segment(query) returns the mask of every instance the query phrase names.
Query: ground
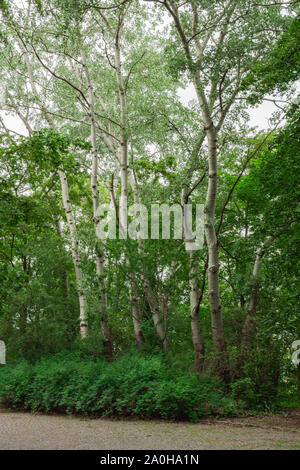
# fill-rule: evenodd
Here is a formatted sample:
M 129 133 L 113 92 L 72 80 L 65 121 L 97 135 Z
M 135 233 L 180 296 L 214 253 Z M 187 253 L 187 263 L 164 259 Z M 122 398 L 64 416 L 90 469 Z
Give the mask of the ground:
M 197 424 L 178 422 L 100 419 L 93 419 L 65 416 L 34 414 L 0 410 L 0 450 L 36 450 L 40 449 L 61 450 L 131 450 L 135 449 L 148 450 L 177 450 L 232 449 L 300 449 L 300 409 L 294 409 L 281 414 L 258 417 L 215 420 L 204 420 Z

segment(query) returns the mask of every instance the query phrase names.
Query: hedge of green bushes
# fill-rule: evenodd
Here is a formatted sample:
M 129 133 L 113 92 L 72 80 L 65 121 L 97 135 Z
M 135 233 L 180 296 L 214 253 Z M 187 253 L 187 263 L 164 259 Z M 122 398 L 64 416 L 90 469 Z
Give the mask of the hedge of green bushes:
M 94 416 L 133 416 L 143 418 L 157 418 L 196 421 L 203 416 L 211 414 L 216 415 L 228 415 L 232 413 L 234 406 L 232 399 L 224 393 L 221 385 L 216 379 L 205 376 L 198 377 L 178 370 L 174 367 L 169 367 L 161 356 L 146 357 L 141 355 L 125 355 L 120 360 L 110 363 L 73 353 L 67 355 L 61 354 L 45 358 L 34 364 L 24 361 L 14 365 L 8 365 L 0 369 L 0 401 L 3 406 L 18 409 L 35 411 L 71 413 Z

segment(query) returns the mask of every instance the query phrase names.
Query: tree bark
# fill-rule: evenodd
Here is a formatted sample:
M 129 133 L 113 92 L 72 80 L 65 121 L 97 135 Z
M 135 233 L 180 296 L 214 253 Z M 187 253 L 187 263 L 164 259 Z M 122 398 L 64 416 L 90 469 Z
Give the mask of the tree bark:
M 65 307 L 68 308 L 69 290 L 68 274 L 66 269 L 64 269 L 61 275 L 62 296 L 63 296 Z M 56 224 L 57 234 L 61 240 L 63 238 L 63 234 L 62 230 L 61 221 L 58 215 L 55 214 L 55 220 Z
M 92 153 L 91 192 L 92 190 L 93 208 L 93 220 L 96 238 L 98 241 L 96 248 L 96 271 L 98 280 L 99 300 L 100 327 L 105 349 L 106 355 L 109 359 L 112 355 L 112 343 L 108 321 L 107 308 L 107 297 L 105 291 L 106 285 L 104 271 L 104 258 L 100 244 L 101 242 L 98 237 L 97 227 L 99 223 L 99 207 L 98 176 L 98 152 L 96 136 L 95 105 L 94 93 L 84 50 L 82 48 L 81 53 L 83 65 L 87 81 L 89 101 L 89 113 L 91 133 Z
M 204 289 L 206 273 L 206 269 L 204 270 L 203 277 L 204 275 L 201 297 L 199 291 L 198 268 L 198 263 L 196 259 L 196 252 L 192 250 L 188 251 L 189 261 L 189 286 L 190 308 L 191 332 L 194 351 L 194 359 L 193 370 L 199 373 L 203 372 L 205 356 L 205 349 L 200 322 L 200 306 Z M 181 200 L 181 204 L 184 209 L 184 205 L 188 203 L 188 199 L 189 195 L 188 190 L 188 184 L 182 189 Z M 185 228 L 183 225 L 183 232 L 185 235 Z M 184 239 L 185 244 L 188 240 Z
M 299 403 L 300 401 L 300 361 L 299 361 L 297 369 L 297 379 L 298 393 Z
M 109 359 L 113 356 L 113 351 L 111 335 L 109 326 L 108 322 L 107 307 L 107 297 L 104 291 L 105 287 L 104 268 L 104 260 L 102 254 L 98 252 L 99 248 L 96 246 L 96 270 L 98 281 L 99 302 L 100 320 L 100 328 L 103 339 L 105 353 L 107 358 Z
M 120 111 L 120 124 L 121 130 L 119 159 L 120 167 L 121 184 L 120 205 L 119 220 L 120 234 L 120 238 L 127 238 L 128 215 L 127 211 L 128 193 L 128 148 L 127 125 L 127 108 L 125 88 L 122 75 L 122 69 L 120 43 L 124 17 L 122 11 L 119 16 L 119 20 L 115 40 L 115 65 L 116 79 L 119 93 Z M 134 274 L 130 273 L 130 278 L 129 295 L 131 303 L 131 313 L 136 342 L 137 346 L 141 346 L 145 343 L 145 339 L 142 329 L 142 317 L 139 304 L 136 295 L 136 289 L 134 279 Z M 130 263 L 127 259 L 127 263 L 130 271 Z
M 190 310 L 191 326 L 192 338 L 194 349 L 194 364 L 193 369 L 199 373 L 203 373 L 204 365 L 205 353 L 205 349 L 202 334 L 200 323 L 200 300 L 198 275 L 198 271 L 194 251 L 189 251 L 189 275 L 190 297 Z
M 259 297 L 260 279 L 261 261 L 264 255 L 265 251 L 273 242 L 277 238 L 288 229 L 292 222 L 292 220 L 288 225 L 278 230 L 274 235 L 268 236 L 259 249 L 257 250 L 256 257 L 252 273 L 253 285 L 246 319 L 243 326 L 242 335 L 242 346 L 246 346 L 250 343 L 252 334 L 254 329 L 254 321 L 256 314 Z
M 167 344 L 167 331 L 165 325 L 164 318 L 160 308 L 159 301 L 152 288 L 149 279 L 142 273 L 141 277 L 143 288 L 147 301 L 149 305 L 155 329 L 161 343 L 162 349 L 166 352 Z M 128 179 L 132 188 L 133 193 L 134 197 L 134 201 L 137 205 L 140 202 L 139 197 L 137 185 L 133 174 L 130 173 Z M 144 245 L 143 240 L 139 238 L 138 241 L 138 253 L 142 254 L 144 250 Z
M 217 88 L 217 82 L 212 81 L 211 86 L 211 91 L 208 98 L 206 97 L 205 86 L 201 81 L 200 74 L 200 68 L 196 66 L 196 62 L 193 59 L 193 53 L 191 47 L 191 40 L 193 40 L 196 52 L 196 61 L 199 61 L 208 43 L 209 39 L 214 31 L 214 27 L 210 30 L 202 44 L 200 44 L 197 32 L 198 24 L 198 12 L 195 4 L 193 7 L 193 23 L 192 28 L 194 35 L 190 40 L 186 36 L 183 25 L 181 21 L 178 6 L 171 2 L 162 2 L 173 18 L 175 27 L 181 40 L 188 67 L 193 78 L 193 82 L 199 103 L 208 144 L 208 155 L 209 179 L 206 198 L 205 213 L 205 231 L 208 249 L 208 285 L 211 316 L 212 333 L 214 345 L 218 353 L 218 372 L 220 376 L 225 382 L 229 382 L 230 378 L 230 371 L 229 358 L 225 340 L 221 307 L 219 287 L 219 256 L 217 239 L 215 227 L 215 210 L 217 191 L 217 152 L 216 148 L 217 134 L 223 123 L 226 115 L 238 90 L 238 85 L 232 95 L 231 99 L 221 114 L 219 124 L 215 126 L 212 119 L 212 114 L 215 92 Z M 226 21 L 217 41 L 221 45 L 228 31 L 229 21 L 238 2 L 229 0 L 222 13 L 219 19 L 226 15 Z M 240 78 L 238 72 L 237 79 L 237 86 Z
M 63 207 L 65 212 L 71 240 L 71 248 L 72 256 L 76 279 L 76 284 L 78 293 L 80 314 L 80 334 L 82 339 L 86 338 L 88 332 L 87 309 L 87 300 L 85 292 L 82 285 L 83 275 L 80 266 L 80 258 L 76 227 L 73 217 L 71 207 L 69 196 L 69 190 L 67 178 L 63 171 L 59 170 L 58 175 L 61 183 Z M 19 44 L 24 56 L 31 88 L 34 95 L 46 120 L 51 128 L 55 129 L 55 124 L 48 112 L 46 107 L 43 102 L 35 85 L 33 73 L 27 50 L 25 46 L 21 40 L 18 40 Z
M 167 351 L 168 339 L 168 325 L 167 321 L 168 307 L 168 301 L 166 296 L 163 292 L 160 297 L 161 307 L 161 309 L 163 321 L 165 336 L 163 343 L 163 351 L 165 352 Z
M 209 170 L 208 174 L 209 175 L 204 214 L 205 214 L 205 232 L 208 250 L 208 287 L 211 317 L 211 322 L 213 341 L 218 354 L 218 373 L 227 384 L 230 380 L 230 373 L 229 358 L 225 339 L 221 306 L 219 283 L 219 251 L 215 227 L 215 212 L 217 193 L 218 177 L 217 170 L 217 132 L 210 115 L 207 103 L 200 84 L 199 78 L 195 75 L 194 83 L 202 113 L 208 145 L 208 166 Z
M 77 233 L 74 221 L 72 214 L 71 206 L 69 196 L 69 191 L 67 179 L 65 173 L 59 170 L 58 173 L 60 179 L 62 190 L 62 195 L 63 205 L 70 233 L 71 243 L 71 250 L 74 268 L 75 270 L 76 281 L 79 299 L 80 317 L 80 333 L 82 339 L 86 338 L 88 333 L 87 310 L 87 300 L 85 292 L 83 286 L 83 276 L 82 271 L 80 267 L 80 260 L 79 243 L 77 237 Z
M 121 184 L 120 207 L 120 215 L 121 237 L 127 238 L 127 230 L 128 218 L 127 211 L 128 189 L 128 149 L 127 126 L 127 108 L 125 90 L 122 74 L 120 43 L 121 34 L 123 26 L 123 14 L 120 13 L 118 26 L 115 41 L 115 63 L 116 79 L 119 93 L 120 111 L 120 119 L 121 135 L 120 140 L 121 144 L 120 155 Z
M 132 318 L 135 337 L 137 347 L 142 347 L 145 343 L 145 339 L 144 334 L 142 330 L 142 316 L 138 300 L 135 294 L 135 290 L 132 281 L 130 281 L 130 294 L 131 314 Z

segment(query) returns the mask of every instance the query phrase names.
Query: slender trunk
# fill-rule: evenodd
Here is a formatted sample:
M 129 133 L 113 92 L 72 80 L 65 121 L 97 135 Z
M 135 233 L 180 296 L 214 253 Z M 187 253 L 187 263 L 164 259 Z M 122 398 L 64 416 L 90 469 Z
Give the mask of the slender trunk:
M 107 298 L 104 292 L 105 285 L 104 274 L 104 260 L 102 254 L 98 252 L 98 246 L 96 249 L 96 271 L 98 279 L 99 302 L 100 320 L 100 326 L 101 332 L 103 339 L 105 353 L 107 358 L 111 358 L 113 353 L 111 336 L 108 322 L 107 309 Z
M 81 338 L 85 338 L 88 332 L 87 311 L 87 300 L 85 292 L 82 285 L 83 276 L 80 265 L 80 257 L 75 223 L 73 218 L 69 196 L 69 190 L 67 178 L 64 172 L 59 170 L 58 173 L 61 185 L 63 206 L 65 212 L 71 240 L 71 249 L 76 279 L 76 284 L 78 293 L 80 313 L 80 330 Z M 35 84 L 33 73 L 27 50 L 20 39 L 19 44 L 24 56 L 27 68 L 30 83 L 32 91 L 35 97 L 46 120 L 51 128 L 55 129 L 55 125 L 44 104 L 40 96 Z
M 87 79 L 90 109 L 90 115 L 89 113 L 91 132 L 92 154 L 91 191 L 92 189 L 93 207 L 93 219 L 96 238 L 98 238 L 97 226 L 99 222 L 99 203 L 98 180 L 98 153 L 96 137 L 96 131 L 94 95 L 89 71 L 84 50 L 82 49 L 81 53 L 85 74 Z M 112 344 L 108 322 L 107 307 L 107 298 L 105 292 L 106 285 L 104 273 L 104 257 L 100 245 L 100 239 L 98 242 L 96 249 L 96 270 L 98 279 L 99 301 L 100 323 L 100 327 L 103 338 L 106 355 L 109 359 L 112 355 Z
M 205 97 L 202 90 L 199 78 L 195 76 L 194 83 L 202 113 L 208 145 L 208 161 L 209 173 L 208 184 L 205 207 L 205 232 L 208 250 L 208 287 L 211 317 L 211 321 L 212 333 L 214 345 L 218 353 L 218 373 L 227 384 L 230 379 L 230 373 L 229 358 L 226 345 L 223 324 L 219 285 L 219 252 L 215 226 L 215 212 L 217 193 L 218 176 L 217 173 L 217 131 L 212 121 Z
M 166 346 L 167 336 L 164 323 L 164 319 L 160 309 L 159 303 L 156 295 L 154 294 L 149 281 L 146 277 L 143 277 L 143 285 L 146 296 L 150 309 L 155 329 L 159 338 L 163 349 Z
M 194 251 L 189 251 L 189 276 L 190 298 L 190 312 L 191 326 L 192 338 L 194 349 L 194 364 L 193 369 L 197 372 L 202 373 L 204 367 L 205 349 L 202 334 L 200 323 L 200 299 L 199 288 L 198 273 L 197 264 Z
M 28 312 L 28 308 L 26 303 L 25 302 L 20 310 L 19 317 L 19 327 L 22 341 L 21 344 L 21 352 L 23 357 L 25 357 L 26 353 L 27 346 L 26 341 L 28 320 L 27 316 Z M 28 260 L 26 256 L 22 256 L 22 263 L 24 275 L 25 283 L 28 287 L 29 283 L 30 265 L 30 260 Z M 30 331 L 31 330 L 31 326 L 29 326 Z
M 129 178 L 133 191 L 135 203 L 139 202 L 137 187 L 136 182 L 133 175 L 128 176 L 128 142 L 126 125 L 127 117 L 127 109 L 125 91 L 121 70 L 120 45 L 120 36 L 122 25 L 120 22 L 116 38 L 115 51 L 115 61 L 116 75 L 119 92 L 120 106 L 121 141 L 120 163 L 121 173 L 121 188 L 120 211 L 120 224 L 122 228 L 127 229 L 127 209 L 128 187 Z M 142 278 L 144 289 L 152 314 L 154 325 L 163 346 L 165 344 L 166 338 L 166 333 L 163 327 L 158 301 L 153 292 L 149 281 L 143 277 Z M 139 239 L 138 242 L 139 252 L 141 253 L 143 246 L 143 241 Z M 136 317 L 133 321 L 136 322 Z
M 135 336 L 137 346 L 140 347 L 144 345 L 145 343 L 145 338 L 142 329 L 142 316 L 138 300 L 135 294 L 135 290 L 133 284 L 134 284 L 131 280 L 130 283 L 130 295 L 131 311 L 131 315 L 132 317 Z
M 64 303 L 67 308 L 68 308 L 69 290 L 68 273 L 66 269 L 63 269 L 61 276 L 62 298 L 63 296 Z M 55 218 L 57 233 L 57 235 L 62 239 L 63 236 L 62 231 L 61 222 L 58 216 L 56 215 L 55 214 Z
M 208 143 L 209 178 L 206 201 L 205 214 L 205 231 L 208 249 L 208 284 L 211 318 L 213 342 L 218 354 L 218 374 L 228 383 L 230 379 L 230 374 L 229 359 L 225 340 L 221 308 L 219 285 L 219 259 L 218 246 L 215 225 L 215 210 L 217 191 L 217 153 L 216 149 L 217 131 L 212 120 L 212 114 L 214 100 L 213 97 L 216 91 L 217 83 L 212 82 L 209 103 L 206 97 L 204 89 L 205 85 L 201 81 L 199 68 L 195 71 L 195 63 L 192 56 L 191 41 L 187 39 L 180 19 L 178 6 L 172 3 L 164 2 L 166 8 L 173 18 L 175 26 L 177 30 L 182 43 L 188 66 L 193 77 L 193 81 L 202 115 L 204 127 Z M 198 19 L 198 12 L 194 5 L 193 11 L 194 13 L 193 32 L 195 33 L 193 38 L 196 49 L 196 57 L 198 61 L 202 55 L 212 33 L 213 32 L 209 32 L 207 38 L 201 46 L 196 34 Z M 229 21 L 237 2 L 229 2 L 227 6 L 228 12 L 224 28 L 221 32 L 217 41 L 221 45 L 227 33 Z M 226 112 L 229 110 L 228 105 L 225 113 L 224 110 L 218 126 L 220 128 L 225 118 Z
M 194 350 L 194 361 L 193 370 L 199 373 L 203 373 L 205 354 L 205 349 L 200 322 L 200 307 L 202 296 L 200 299 L 198 273 L 198 264 L 195 256 L 196 252 L 191 250 L 188 251 L 189 259 L 189 287 L 191 331 L 192 339 Z M 182 208 L 188 201 L 188 187 L 186 186 L 182 189 L 181 200 Z M 185 227 L 183 227 L 183 232 L 185 235 Z M 205 268 L 204 279 L 206 275 L 206 270 Z M 202 294 L 203 294 L 204 286 L 203 284 Z M 190 241 L 185 239 L 184 242 Z
M 79 244 L 77 238 L 77 233 L 74 221 L 72 214 L 70 201 L 69 196 L 69 192 L 67 180 L 65 173 L 59 170 L 58 173 L 60 179 L 62 190 L 62 197 L 64 209 L 70 233 L 71 243 L 71 250 L 75 273 L 79 299 L 80 317 L 80 330 L 81 338 L 86 338 L 88 333 L 87 310 L 87 300 L 85 292 L 82 285 L 83 281 L 83 275 L 80 267 L 80 263 Z
M 121 144 L 120 155 L 121 184 L 120 207 L 120 215 L 121 237 L 126 238 L 128 220 L 127 213 L 128 185 L 128 149 L 127 126 L 127 108 L 125 90 L 122 75 L 121 57 L 120 48 L 120 38 L 123 24 L 120 17 L 115 43 L 115 64 L 116 78 L 118 87 L 120 107 L 120 121 L 121 133 L 120 140 Z
M 275 234 L 267 237 L 265 241 L 257 251 L 254 265 L 252 275 L 253 281 L 253 285 L 246 319 L 243 327 L 242 336 L 242 346 L 245 346 L 250 343 L 254 327 L 254 321 L 256 314 L 259 296 L 260 283 L 260 279 L 261 261 L 267 247 L 272 244 L 273 241 L 281 235 L 281 233 L 287 229 L 287 227 L 284 227 Z
M 131 271 L 129 259 L 127 257 L 126 262 L 128 268 L 129 284 L 129 296 L 131 308 L 131 314 L 136 343 L 138 347 L 142 346 L 145 342 L 145 338 L 142 329 L 142 314 L 137 297 L 136 277 L 135 274 Z M 117 216 L 118 210 L 116 202 L 114 182 L 114 178 L 112 178 L 111 187 L 111 197 L 114 205 L 115 211 Z M 117 220 L 120 227 L 120 221 L 118 217 Z
M 162 349 L 166 351 L 167 345 L 167 329 L 166 331 L 163 315 L 160 308 L 159 302 L 157 297 L 154 293 L 149 280 L 143 273 L 141 277 L 144 292 L 149 305 L 155 329 L 161 343 Z M 139 197 L 137 185 L 133 174 L 130 173 L 128 179 L 132 188 L 133 193 L 134 197 L 134 201 L 137 205 L 140 202 Z M 138 251 L 140 255 L 144 250 L 144 245 L 143 240 L 139 238 L 138 241 Z
M 298 389 L 298 393 L 299 403 L 300 401 L 300 361 L 299 361 L 297 369 L 297 381 Z
M 252 289 L 248 310 L 242 333 L 242 345 L 244 346 L 250 343 L 252 334 L 254 327 L 254 320 L 256 313 L 259 295 L 259 278 L 261 259 L 264 253 L 264 249 L 260 248 L 257 253 L 256 259 L 254 265 L 253 272 L 252 274 L 254 283 Z
M 161 308 L 163 320 L 164 329 L 165 333 L 165 338 L 163 342 L 163 351 L 165 352 L 167 351 L 168 339 L 167 319 L 168 309 L 168 301 L 165 295 L 163 293 L 161 296 Z
M 164 339 L 162 343 L 162 348 L 165 353 L 167 350 L 168 341 L 167 332 L 168 334 L 167 328 L 167 324 L 168 304 L 168 300 L 166 295 L 163 290 L 161 281 L 159 279 L 158 282 L 159 302 L 159 306 L 161 314 L 163 324 L 164 332 Z
M 118 92 L 119 96 L 120 114 L 120 136 L 118 136 L 120 143 L 120 147 L 116 148 L 112 140 L 103 133 L 102 137 L 107 147 L 116 157 L 120 166 L 121 180 L 121 191 L 119 207 L 119 212 L 120 216 L 118 218 L 116 201 L 113 194 L 113 196 L 119 230 L 119 238 L 127 239 L 127 233 L 128 216 L 127 212 L 128 190 L 128 181 L 129 177 L 128 170 L 128 132 L 127 113 L 126 92 L 124 82 L 122 75 L 121 50 L 121 37 L 125 10 L 119 12 L 117 29 L 116 33 L 108 26 L 109 31 L 114 39 L 114 46 L 115 58 L 113 67 L 115 72 Z M 149 282 L 142 279 L 145 295 L 148 300 L 149 305 L 153 314 L 154 323 L 159 337 L 165 337 L 165 333 L 162 335 L 161 328 L 156 307 L 157 300 L 152 290 Z M 142 317 L 135 314 L 137 307 L 134 302 L 132 306 L 133 320 L 135 331 L 142 331 L 141 326 Z M 135 290 L 135 279 L 133 278 L 130 283 L 130 298 L 134 299 L 136 295 Z M 133 191 L 135 198 L 137 194 L 135 181 L 133 177 Z M 141 250 L 142 240 L 138 241 L 139 250 Z M 105 106 L 101 99 L 100 104 L 104 110 Z M 130 264 L 127 258 L 128 269 L 130 273 Z M 140 337 L 136 337 L 136 341 L 140 342 Z
M 119 219 L 120 233 L 120 238 L 127 238 L 128 215 L 127 211 L 128 193 L 128 149 L 127 126 L 127 107 L 125 89 L 122 76 L 122 71 L 120 47 L 120 41 L 123 24 L 123 18 L 120 16 L 115 42 L 115 64 L 116 78 L 118 87 L 120 107 L 120 119 L 121 135 L 120 139 L 121 145 L 119 163 L 120 161 L 121 186 Z M 137 346 L 141 346 L 145 343 L 145 339 L 142 329 L 142 317 L 138 301 L 136 295 L 136 289 L 133 277 L 135 275 L 131 273 L 130 278 L 129 295 L 131 303 L 131 313 L 136 342 Z M 129 259 L 126 264 L 130 265 Z
M 260 281 L 260 277 L 261 261 L 264 255 L 266 248 L 278 237 L 285 231 L 290 224 L 288 226 L 281 229 L 275 234 L 267 237 L 265 241 L 257 251 L 252 273 L 253 284 L 248 307 L 247 310 L 247 315 L 241 333 L 241 349 L 240 356 L 236 365 L 236 377 L 242 377 L 242 368 L 243 364 L 247 359 L 247 349 L 251 343 L 255 325 L 255 318 L 259 299 Z M 246 304 L 244 297 L 241 294 L 241 307 L 243 308 Z

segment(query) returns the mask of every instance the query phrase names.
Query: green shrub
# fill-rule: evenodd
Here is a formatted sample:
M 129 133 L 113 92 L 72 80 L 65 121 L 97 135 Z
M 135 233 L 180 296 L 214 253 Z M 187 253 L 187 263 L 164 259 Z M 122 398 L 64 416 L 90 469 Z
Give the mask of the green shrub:
M 232 397 L 237 404 L 238 408 L 245 410 L 273 412 L 277 406 L 277 401 L 273 393 L 269 391 L 273 392 L 272 385 L 266 380 L 266 384 L 256 384 L 251 377 L 245 377 L 237 380 L 231 384 Z
M 300 403 L 298 391 L 298 384 L 295 366 L 294 367 L 291 374 L 284 377 L 284 380 L 280 383 L 278 395 L 278 402 L 280 407 L 289 408 L 296 408 L 300 406 Z
M 4 406 L 16 408 L 24 408 L 25 407 L 26 398 L 31 394 L 30 385 L 33 379 L 33 370 L 31 365 L 27 361 L 23 361 L 14 367 L 6 366 L 0 368 L 0 398 L 1 402 Z
M 236 356 L 235 359 L 240 368 L 238 378 L 231 384 L 232 394 L 233 398 L 241 408 L 261 412 L 274 412 L 278 405 L 278 401 L 277 397 L 280 374 L 280 352 L 277 345 L 270 344 L 269 340 L 259 343 L 255 343 L 244 349 L 235 351 Z
M 228 415 L 233 411 L 233 401 L 225 395 L 218 380 L 209 377 L 178 373 L 176 369 L 168 367 L 161 355 L 147 356 L 129 354 L 112 363 L 106 363 L 99 359 L 92 359 L 81 352 L 65 355 L 61 354 L 42 360 L 34 365 L 23 362 L 16 366 L 7 366 L 0 371 L 0 400 L 6 406 L 35 411 L 72 413 L 95 416 L 132 416 L 146 418 L 178 419 L 196 421 L 202 416 L 211 414 Z

